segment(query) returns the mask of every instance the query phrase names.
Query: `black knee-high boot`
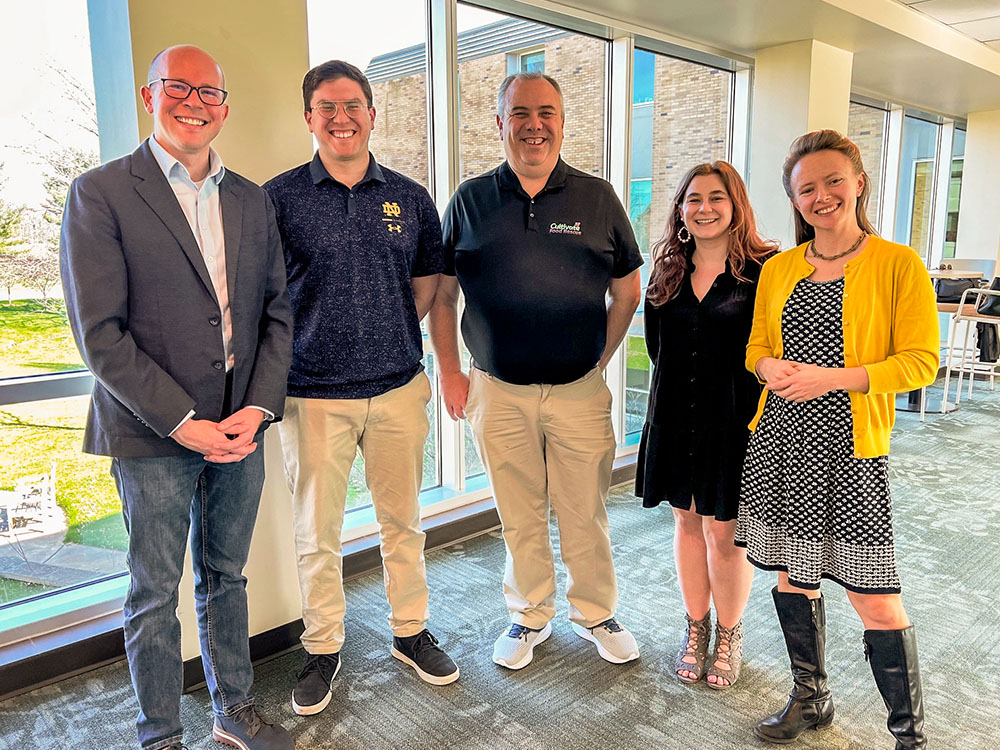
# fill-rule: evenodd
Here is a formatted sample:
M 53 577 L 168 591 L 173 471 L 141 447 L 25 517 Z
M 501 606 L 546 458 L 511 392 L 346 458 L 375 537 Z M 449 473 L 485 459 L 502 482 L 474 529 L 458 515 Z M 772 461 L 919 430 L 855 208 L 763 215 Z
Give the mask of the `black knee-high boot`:
M 864 634 L 865 654 L 870 663 L 876 684 L 888 710 L 887 727 L 896 740 L 896 750 L 920 750 L 926 747 L 926 741 L 923 731 L 923 716 L 922 694 L 915 633 L 913 626 L 898 630 L 866 630 Z
M 825 655 L 826 618 L 823 598 L 811 599 L 802 594 L 780 592 L 774 587 L 772 594 L 790 659 L 794 685 L 787 704 L 781 711 L 765 718 L 755 726 L 755 734 L 762 740 L 781 744 L 790 743 L 806 730 L 827 726 L 833 721 L 834 705 L 827 684 Z

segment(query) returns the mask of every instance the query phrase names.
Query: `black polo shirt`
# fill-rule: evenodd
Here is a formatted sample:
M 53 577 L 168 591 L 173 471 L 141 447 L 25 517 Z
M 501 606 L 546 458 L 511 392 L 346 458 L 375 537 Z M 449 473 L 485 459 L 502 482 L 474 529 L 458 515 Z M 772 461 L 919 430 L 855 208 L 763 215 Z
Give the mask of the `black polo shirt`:
M 288 383 L 288 395 L 299 397 L 349 399 L 374 397 L 407 383 L 422 369 L 422 341 L 412 288 L 412 278 L 440 273 L 443 269 L 440 220 L 428 191 L 413 180 L 379 165 L 371 155 L 366 176 L 351 189 L 332 178 L 316 153 L 312 161 L 281 174 L 263 185 L 274 205 L 285 256 L 294 324 L 293 358 Z
M 611 279 L 625 277 L 643 263 L 628 217 L 609 183 L 570 167 L 560 159 L 543 189 L 533 199 L 523 190 L 515 173 L 506 162 L 487 173 L 464 182 L 452 197 L 443 220 L 446 274 L 456 275 L 466 298 L 461 331 L 476 366 L 511 384 L 564 384 L 582 377 L 598 363 L 606 342 L 606 295 Z

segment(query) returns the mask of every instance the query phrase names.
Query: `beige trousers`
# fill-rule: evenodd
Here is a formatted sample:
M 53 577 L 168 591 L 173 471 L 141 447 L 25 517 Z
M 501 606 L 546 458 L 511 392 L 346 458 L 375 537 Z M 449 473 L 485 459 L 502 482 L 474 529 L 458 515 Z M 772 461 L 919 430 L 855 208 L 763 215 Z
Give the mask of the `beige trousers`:
M 611 550 L 608 520 L 605 507 L 616 446 L 610 415 L 611 395 L 598 368 L 579 380 L 563 385 L 513 385 L 473 368 L 466 411 L 476 444 L 493 489 L 507 550 L 504 583 L 505 597 L 513 622 L 532 628 L 542 628 L 555 614 L 556 579 L 548 524 L 550 508 L 555 512 L 559 529 L 561 556 L 568 572 L 569 619 L 589 628 L 613 616 L 617 603 L 617 586 Z
M 349 474 L 359 446 L 365 461 L 366 482 L 371 492 L 379 528 L 386 594 L 390 607 L 388 621 L 394 636 L 407 637 L 423 631 L 429 615 L 424 556 L 425 535 L 421 529 L 418 496 L 421 484 L 423 452 L 429 424 L 425 409 L 431 393 L 428 377 L 422 372 L 405 385 L 370 399 L 326 399 L 287 397 L 283 421 L 278 424 L 282 444 L 286 474 L 292 495 L 297 562 L 305 629 L 300 641 L 309 654 L 339 653 L 344 640 L 345 597 L 343 592 L 341 538 Z

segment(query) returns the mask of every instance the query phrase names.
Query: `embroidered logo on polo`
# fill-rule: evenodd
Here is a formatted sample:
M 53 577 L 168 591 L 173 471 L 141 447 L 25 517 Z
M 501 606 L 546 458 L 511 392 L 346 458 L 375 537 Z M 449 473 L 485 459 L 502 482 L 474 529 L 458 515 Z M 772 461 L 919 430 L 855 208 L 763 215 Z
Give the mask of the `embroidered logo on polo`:
M 565 223 L 558 223 L 554 222 L 550 224 L 549 230 L 549 234 L 566 234 L 580 236 L 582 233 L 581 221 L 577 221 L 571 224 Z
M 398 203 L 386 201 L 382 204 L 383 216 L 382 221 L 386 224 L 387 230 L 390 234 L 395 233 L 401 234 L 403 221 L 400 218 L 402 212 Z

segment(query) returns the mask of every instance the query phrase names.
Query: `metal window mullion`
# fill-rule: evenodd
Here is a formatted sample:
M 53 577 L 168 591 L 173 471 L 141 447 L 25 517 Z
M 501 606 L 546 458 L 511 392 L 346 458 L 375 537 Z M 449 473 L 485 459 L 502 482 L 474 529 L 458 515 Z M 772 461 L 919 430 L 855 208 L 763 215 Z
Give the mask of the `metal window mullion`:
M 928 259 L 928 267 L 935 268 L 939 266 L 942 260 L 947 226 L 947 218 L 955 124 L 953 120 L 947 120 L 939 128 L 937 154 L 935 162 L 934 190 L 932 201 L 931 224 Z
M 430 176 L 433 196 L 439 213 L 443 213 L 451 196 L 459 183 L 459 114 L 457 0 L 426 0 L 427 31 L 426 36 L 428 88 L 428 133 Z M 460 493 L 464 491 L 465 482 L 463 422 L 451 420 L 448 416 L 438 387 L 439 433 L 440 437 L 439 452 L 441 485 Z M 460 300 L 458 314 L 462 315 Z
M 632 103 L 634 40 L 630 34 L 615 38 L 608 45 L 606 72 L 606 135 L 605 174 L 620 198 L 625 210 L 629 211 L 630 194 Z M 624 442 L 626 431 L 626 378 L 627 358 L 624 353 L 627 349 L 628 334 L 611 359 L 605 371 L 606 382 L 612 394 L 612 421 L 618 443 Z

